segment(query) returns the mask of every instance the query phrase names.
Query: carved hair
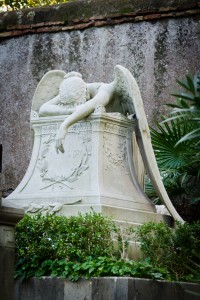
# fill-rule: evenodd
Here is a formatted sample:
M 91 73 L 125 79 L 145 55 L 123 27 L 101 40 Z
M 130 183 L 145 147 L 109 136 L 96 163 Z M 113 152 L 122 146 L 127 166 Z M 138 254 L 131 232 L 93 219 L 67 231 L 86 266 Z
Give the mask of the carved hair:
M 87 101 L 88 96 L 87 87 L 86 83 L 79 77 L 81 76 L 76 76 L 70 75 L 70 76 L 64 79 L 60 86 L 59 91 L 61 102 L 63 104 L 79 105 Z M 74 72 L 70 72 L 72 73 L 79 74 L 79 73 Z
M 67 73 L 64 77 L 65 79 L 71 77 L 78 77 L 82 78 L 82 75 L 80 73 L 74 71 Z

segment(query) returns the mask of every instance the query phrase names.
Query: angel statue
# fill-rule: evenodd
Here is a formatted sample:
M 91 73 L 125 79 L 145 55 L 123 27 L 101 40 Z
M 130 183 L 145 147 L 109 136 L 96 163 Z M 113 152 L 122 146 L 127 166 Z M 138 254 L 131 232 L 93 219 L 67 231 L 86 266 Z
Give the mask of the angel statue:
M 59 94 L 55 97 L 42 105 L 39 111 L 39 116 L 69 115 L 63 123 L 60 128 L 56 138 L 56 146 L 59 151 L 64 152 L 63 142 L 67 133 L 68 127 L 90 115 L 98 106 L 105 107 L 107 112 L 119 112 L 125 115 L 129 114 L 133 115 L 135 112 L 133 104 L 129 94 L 123 85 L 125 84 L 122 71 L 127 72 L 128 70 L 120 66 L 115 66 L 115 80 L 109 84 L 103 83 L 85 83 L 82 79 L 82 74 L 75 72 L 71 72 L 65 75 L 64 79 L 59 88 Z
M 67 117 L 61 125 L 57 133 L 56 140 L 56 145 L 57 151 L 64 152 L 64 148 L 63 143 L 69 127 L 79 121 L 87 117 L 99 107 L 105 107 L 106 112 L 118 112 L 126 116 L 134 116 L 136 123 L 136 128 L 135 133 L 137 142 L 145 167 L 155 189 L 168 210 L 175 220 L 183 222 L 182 218 L 178 214 L 170 200 L 161 179 L 151 142 L 149 127 L 147 121 L 139 88 L 134 78 L 128 69 L 120 65 L 116 65 L 114 72 L 114 80 L 110 83 L 85 83 L 82 78 L 82 75 L 76 72 L 71 72 L 67 74 L 62 71 L 49 71 L 43 78 L 47 75 L 49 80 L 52 75 L 52 81 L 48 80 L 49 84 L 55 84 L 55 77 L 59 78 L 56 84 L 57 86 L 59 81 L 59 87 L 54 97 L 47 101 L 45 99 L 38 109 L 40 116 L 67 115 Z M 38 89 L 41 88 L 39 83 Z M 43 80 L 41 80 L 42 85 Z

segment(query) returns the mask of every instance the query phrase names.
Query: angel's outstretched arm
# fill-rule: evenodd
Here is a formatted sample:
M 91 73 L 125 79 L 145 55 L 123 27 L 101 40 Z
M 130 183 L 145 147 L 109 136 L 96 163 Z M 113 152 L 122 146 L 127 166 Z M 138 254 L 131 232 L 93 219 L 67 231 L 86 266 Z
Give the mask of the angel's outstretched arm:
M 66 107 L 59 106 L 58 104 L 60 104 L 60 97 L 58 94 L 57 96 L 43 104 L 40 108 L 39 111 L 39 115 L 42 116 L 48 116 L 63 115 L 68 114 L 70 113 Z
M 56 138 L 56 148 L 62 152 L 64 152 L 64 150 L 63 143 L 69 127 L 77 122 L 90 115 L 95 109 L 98 105 L 106 106 L 110 101 L 113 97 L 114 87 L 113 83 L 109 83 L 111 84 L 102 84 L 97 93 L 92 99 L 79 106 L 70 116 L 66 118 L 66 119 L 61 125 L 58 131 Z

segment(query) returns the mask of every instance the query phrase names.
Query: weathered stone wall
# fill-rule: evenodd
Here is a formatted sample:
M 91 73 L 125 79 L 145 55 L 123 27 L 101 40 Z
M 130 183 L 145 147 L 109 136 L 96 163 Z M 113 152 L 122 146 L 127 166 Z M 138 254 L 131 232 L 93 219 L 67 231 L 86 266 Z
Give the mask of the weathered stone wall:
M 1 178 L 1 189 L 5 190 L 16 187 L 24 175 L 30 159 L 31 151 L 31 142 L 29 128 L 29 118 L 31 103 L 34 91 L 41 77 L 48 71 L 54 69 L 61 69 L 67 71 L 75 70 L 83 74 L 84 79 L 88 82 L 99 81 L 110 82 L 113 78 L 113 69 L 116 64 L 120 64 L 128 68 L 135 77 L 139 85 L 148 117 L 150 122 L 154 117 L 158 117 L 163 109 L 163 103 L 169 102 L 171 98 L 169 94 L 176 89 L 175 79 L 184 77 L 188 72 L 194 73 L 200 69 L 200 35 L 199 6 L 198 1 L 187 0 L 171 1 L 129 1 L 111 0 L 107 1 L 97 0 L 87 1 L 84 0 L 56 6 L 50 8 L 30 9 L 18 12 L 0 13 L 0 97 L 1 131 L 0 142 L 3 146 L 3 162 Z
M 77 300 L 77 299 L 81 300 L 85 299 L 90 300 L 99 300 L 103 299 L 118 300 L 131 300 L 135 299 L 146 300 L 167 300 L 171 299 L 176 300 L 198 300 L 199 298 L 197 294 L 200 292 L 200 285 L 180 282 L 174 282 L 158 281 L 146 279 L 122 277 L 108 277 L 92 278 L 87 280 L 83 279 L 76 282 L 71 282 L 68 280 L 57 278 L 43 277 L 41 278 L 32 278 L 28 281 L 22 282 L 18 280 L 15 284 L 15 295 L 14 300 L 35 300 L 33 299 L 42 300 Z

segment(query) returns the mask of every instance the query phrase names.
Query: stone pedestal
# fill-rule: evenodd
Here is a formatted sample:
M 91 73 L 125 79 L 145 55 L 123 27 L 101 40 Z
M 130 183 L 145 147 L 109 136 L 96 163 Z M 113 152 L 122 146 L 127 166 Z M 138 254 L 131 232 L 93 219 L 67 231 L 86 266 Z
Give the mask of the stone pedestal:
M 144 193 L 137 179 L 137 176 L 132 159 L 132 133 L 134 130 L 134 121 L 130 120 L 119 113 L 104 113 L 96 111 L 92 115 L 83 121 L 77 123 L 70 127 L 64 145 L 65 153 L 57 153 L 55 147 L 55 139 L 58 128 L 67 116 L 51 117 L 44 117 L 32 116 L 31 123 L 34 140 L 31 162 L 24 178 L 15 191 L 3 201 L 3 205 L 24 208 L 28 213 L 45 212 L 50 212 L 69 216 L 94 210 L 109 216 L 113 216 L 117 221 L 126 221 L 140 224 L 150 220 L 159 221 L 164 217 L 157 214 L 154 206 Z M 137 156 L 133 159 L 137 162 Z
M 0 299 L 5 300 L 13 300 L 14 282 L 14 273 L 13 275 L 14 268 L 15 248 L 15 243 L 14 232 L 16 223 L 23 217 L 23 210 L 16 209 L 4 207 L 0 206 Z

